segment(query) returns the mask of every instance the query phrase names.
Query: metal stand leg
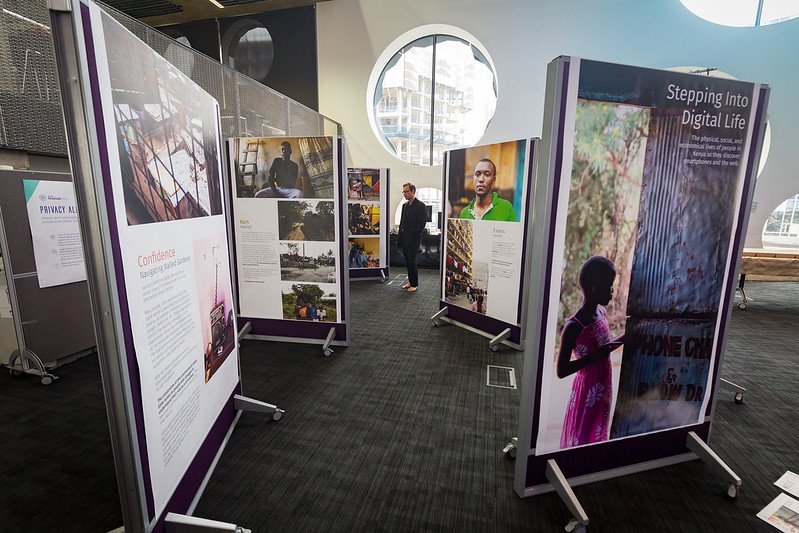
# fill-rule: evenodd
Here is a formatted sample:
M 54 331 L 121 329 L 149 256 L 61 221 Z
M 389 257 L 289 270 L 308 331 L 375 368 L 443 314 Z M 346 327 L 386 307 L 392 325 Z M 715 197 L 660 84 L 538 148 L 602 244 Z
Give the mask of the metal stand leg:
M 580 533 L 584 533 L 589 522 L 588 517 L 556 463 L 552 458 L 546 462 L 546 470 L 545 474 L 547 479 L 553 486 L 558 494 L 566 505 L 573 517 L 565 527 L 566 531 Z
M 237 336 L 237 342 L 240 343 L 241 339 L 252 330 L 252 326 L 251 322 L 247 321 L 241 328 Z
M 748 391 L 747 389 L 737 384 L 723 378 L 720 378 L 720 381 L 725 384 L 737 389 L 737 391 L 734 396 L 735 403 L 739 404 L 743 404 L 743 393 Z
M 285 412 L 274 405 L 263 402 L 247 397 L 239 395 L 234 395 L 234 406 L 237 410 L 254 412 L 271 413 L 272 419 L 276 421 L 280 420 Z
M 518 437 L 513 437 L 509 443 L 503 448 L 503 452 L 507 458 L 514 460 L 517 456 L 518 442 Z
M 332 342 L 335 337 L 335 328 L 331 327 L 322 348 L 323 352 L 323 355 L 327 357 L 333 353 L 333 351 L 330 347 Z
M 509 338 L 511 333 L 511 328 L 507 328 L 500 333 L 500 334 L 493 338 L 489 342 L 489 347 L 491 351 L 496 352 L 498 349 L 500 343 L 505 340 Z
M 449 308 L 445 307 L 441 309 L 430 318 L 433 322 L 433 327 L 436 327 L 440 325 L 441 323 L 442 322 L 437 319 L 447 316 Z
M 251 530 L 240 527 L 233 524 L 173 513 L 169 512 L 165 519 L 165 529 L 166 533 L 251 533 Z
M 739 308 L 743 310 L 746 309 L 746 304 L 749 299 L 746 295 L 744 287 L 745 284 L 746 274 L 740 274 L 739 279 L 739 283 L 737 289 L 741 293 L 742 301 L 738 305 Z
M 381 277 L 380 283 L 385 283 L 385 282 L 387 279 L 387 277 L 384 270 L 382 270 L 380 271 Z
M 687 434 L 686 447 L 697 455 L 714 471 L 728 483 L 726 491 L 726 496 L 731 499 L 736 499 L 741 486 L 742 481 L 715 453 L 705 442 L 701 440 L 695 432 L 692 431 Z

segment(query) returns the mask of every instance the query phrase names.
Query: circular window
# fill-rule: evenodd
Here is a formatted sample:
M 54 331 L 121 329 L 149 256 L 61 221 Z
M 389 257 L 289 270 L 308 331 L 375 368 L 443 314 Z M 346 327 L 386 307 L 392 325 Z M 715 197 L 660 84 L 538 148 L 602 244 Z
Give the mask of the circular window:
M 388 151 L 405 162 L 425 166 L 442 164 L 444 151 L 476 144 L 482 136 L 495 111 L 497 99 L 497 85 L 493 64 L 484 48 L 473 37 L 462 30 L 450 26 L 430 25 L 407 32 L 388 47 L 377 61 L 368 84 L 367 105 L 370 122 L 376 135 Z
M 263 81 L 270 71 L 273 61 L 274 51 L 272 39 L 268 30 L 255 20 L 248 19 L 238 21 L 227 29 L 223 38 L 223 54 L 226 64 L 235 70 L 259 82 Z
M 778 249 L 799 249 L 799 193 L 787 199 L 778 206 L 771 214 L 766 221 L 762 234 L 762 242 L 764 248 Z
M 667 69 L 672 71 L 685 73 L 705 75 L 726 79 L 736 80 L 737 78 L 723 71 L 713 68 L 694 66 L 680 66 Z M 760 177 L 767 160 L 770 151 L 771 137 L 771 131 L 770 120 L 766 121 L 763 143 L 758 168 L 756 175 L 756 179 Z
M 799 4 L 791 0 L 680 0 L 683 5 L 697 16 L 714 23 L 727 26 L 744 27 L 762 26 L 782 22 L 799 16 Z

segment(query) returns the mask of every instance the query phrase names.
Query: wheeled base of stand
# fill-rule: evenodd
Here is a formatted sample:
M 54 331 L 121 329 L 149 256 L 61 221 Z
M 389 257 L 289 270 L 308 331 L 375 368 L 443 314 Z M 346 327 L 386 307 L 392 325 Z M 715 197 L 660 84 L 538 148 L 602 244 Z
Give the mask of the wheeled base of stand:
M 744 399 L 744 393 L 747 392 L 747 389 L 737 384 L 723 378 L 719 378 L 721 382 L 737 390 L 734 395 L 734 400 L 736 404 L 742 404 Z
M 335 337 L 336 332 L 335 329 L 331 327 L 328 334 L 322 347 L 323 354 L 325 357 L 329 356 L 334 352 L 330 346 Z
M 45 386 L 52 384 L 58 377 L 48 372 L 42 360 L 33 352 L 26 348 L 21 351 L 16 349 L 11 355 L 8 362 L 9 374 L 13 377 L 20 376 L 23 374 L 31 374 L 40 376 L 40 383 Z
M 229 523 L 211 520 L 190 516 L 173 513 L 168 513 L 165 519 L 165 529 L 166 533 L 251 533 L 251 530 Z
M 443 307 L 436 313 L 430 317 L 433 323 L 433 327 L 439 327 L 442 323 L 440 319 L 448 315 L 449 309 L 448 307 Z
M 518 437 L 513 437 L 509 443 L 502 450 L 506 457 L 510 459 L 515 460 L 517 455 L 518 443 Z
M 565 525 L 565 530 L 569 532 L 584 533 L 589 523 L 589 518 L 584 510 L 565 477 L 562 473 L 554 459 L 549 459 L 546 464 L 546 469 L 545 474 L 547 479 L 553 486 L 555 490 L 565 504 L 572 515 L 572 519 Z
M 489 349 L 493 352 L 498 351 L 499 345 L 504 341 L 510 338 L 511 332 L 511 328 L 507 328 L 500 333 L 489 341 Z
M 727 483 L 725 494 L 729 499 L 737 499 L 742 482 L 741 478 L 726 465 L 705 442 L 701 440 L 695 432 L 692 431 L 688 433 L 686 441 L 686 447 L 698 456 L 719 476 Z
M 740 274 L 738 288 L 737 286 L 736 291 L 739 291 L 741 295 L 741 300 L 738 304 L 739 309 L 745 310 L 747 306 L 747 302 L 752 299 L 747 297 L 744 286 L 745 286 L 746 274 Z
M 259 412 L 271 414 L 272 419 L 276 421 L 280 420 L 285 412 L 285 411 L 274 405 L 263 402 L 239 395 L 234 395 L 234 408 L 241 411 Z

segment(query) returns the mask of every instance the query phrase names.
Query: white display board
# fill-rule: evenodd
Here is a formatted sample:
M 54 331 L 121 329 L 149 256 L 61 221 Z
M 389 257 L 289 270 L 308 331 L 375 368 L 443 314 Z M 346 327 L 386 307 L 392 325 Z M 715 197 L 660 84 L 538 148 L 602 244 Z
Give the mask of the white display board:
M 86 274 L 80 230 L 74 190 L 71 182 L 33 180 L 25 179 L 23 183 L 37 273 L 40 288 L 49 287 L 82 281 L 86 280 Z

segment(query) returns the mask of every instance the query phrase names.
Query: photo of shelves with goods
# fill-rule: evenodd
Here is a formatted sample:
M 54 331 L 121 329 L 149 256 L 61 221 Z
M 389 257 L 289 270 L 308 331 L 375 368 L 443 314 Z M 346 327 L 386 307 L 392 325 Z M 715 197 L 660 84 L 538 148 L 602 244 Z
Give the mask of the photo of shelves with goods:
M 349 238 L 349 268 L 380 268 L 380 239 L 376 237 Z
M 329 201 L 282 200 L 278 202 L 278 224 L 279 240 L 304 241 L 335 241 L 335 226 L 334 203 Z
M 280 276 L 282 281 L 295 281 L 325 283 L 337 283 L 336 268 L 336 262 L 332 243 L 303 242 L 293 243 L 289 242 L 280 243 Z
M 289 320 L 297 320 L 321 322 L 337 322 L 337 296 L 335 284 L 311 284 L 282 282 L 282 296 L 283 318 Z
M 380 208 L 379 204 L 363 203 L 351 203 L 348 205 L 349 213 L 348 219 L 349 235 L 379 235 L 380 231 Z
M 236 173 L 236 194 L 238 198 L 290 198 L 333 198 L 334 162 L 332 137 L 272 137 L 268 138 L 242 138 L 234 139 L 234 158 L 233 167 Z
M 215 100 L 196 85 L 179 70 L 162 60 L 150 49 L 138 40 L 126 38 L 124 27 L 111 21 L 103 25 L 109 61 L 114 115 L 128 226 L 222 214 L 217 126 L 217 108 Z

